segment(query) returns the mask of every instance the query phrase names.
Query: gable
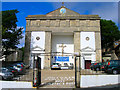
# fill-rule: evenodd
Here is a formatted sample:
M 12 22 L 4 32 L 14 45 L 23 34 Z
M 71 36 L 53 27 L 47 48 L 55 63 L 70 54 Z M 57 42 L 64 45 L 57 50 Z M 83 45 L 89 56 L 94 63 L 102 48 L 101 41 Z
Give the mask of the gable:
M 87 48 L 84 48 L 80 51 L 85 52 L 94 52 L 95 50 L 89 47 L 85 47 Z
M 38 46 L 33 47 L 31 50 L 34 51 L 44 51 L 44 49 Z
M 59 8 L 53 11 L 46 14 L 46 16 L 79 16 L 80 14 L 69 9 L 65 7 L 60 7 L 62 8 Z M 63 12 L 63 13 L 62 14 L 62 12 Z
M 28 15 L 26 18 L 26 20 L 31 20 L 29 19 L 33 20 L 40 19 L 44 20 L 49 19 L 47 20 L 56 19 L 69 19 L 76 20 L 77 19 L 88 20 L 92 19 L 93 20 L 100 20 L 100 19 L 99 15 L 81 15 L 78 13 L 67 8 L 63 6 L 62 7 L 50 12 L 45 15 Z

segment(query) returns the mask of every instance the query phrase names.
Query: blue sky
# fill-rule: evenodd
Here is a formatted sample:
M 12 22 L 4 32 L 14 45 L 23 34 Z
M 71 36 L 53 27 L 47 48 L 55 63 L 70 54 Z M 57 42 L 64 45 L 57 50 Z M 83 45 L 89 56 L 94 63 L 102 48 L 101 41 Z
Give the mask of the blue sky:
M 24 27 L 23 34 L 23 36 L 25 36 L 26 24 L 25 16 L 26 18 L 29 15 L 38 15 L 45 14 L 54 10 L 61 7 L 61 2 L 2 2 L 2 9 L 3 11 L 7 10 L 11 10 L 16 9 L 20 12 L 17 15 L 18 20 L 17 25 L 19 27 Z M 100 16 L 103 19 L 111 20 L 115 22 L 118 27 L 118 3 L 116 2 L 65 2 L 65 7 L 79 13 L 82 15 L 92 15 L 96 14 Z M 20 44 L 17 46 L 20 47 L 24 46 L 25 39 L 24 37 L 21 41 L 20 39 Z

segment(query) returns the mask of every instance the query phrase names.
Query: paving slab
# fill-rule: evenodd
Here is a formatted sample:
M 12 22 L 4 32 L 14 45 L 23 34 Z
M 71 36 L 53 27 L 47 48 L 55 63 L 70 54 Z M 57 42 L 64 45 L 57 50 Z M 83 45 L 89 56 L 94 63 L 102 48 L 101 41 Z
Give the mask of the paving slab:
M 62 88 L 60 87 L 65 88 L 75 88 L 75 70 L 41 70 L 41 84 L 40 88 Z M 33 81 L 33 70 L 31 69 L 25 74 L 27 75 L 22 75 L 21 78 L 20 76 L 18 80 L 21 81 Z M 87 69 L 83 69 L 85 70 L 81 70 L 81 74 L 84 75 L 103 74 L 102 72 L 97 72 Z

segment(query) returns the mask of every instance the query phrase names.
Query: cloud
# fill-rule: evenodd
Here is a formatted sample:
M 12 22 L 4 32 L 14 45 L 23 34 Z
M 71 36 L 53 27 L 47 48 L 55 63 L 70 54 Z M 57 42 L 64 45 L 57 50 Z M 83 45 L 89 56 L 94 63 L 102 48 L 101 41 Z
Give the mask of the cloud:
M 25 41 L 25 28 L 24 30 L 23 26 L 17 26 L 17 29 L 22 28 L 23 28 L 22 31 L 23 33 L 22 34 L 23 38 L 19 40 L 20 42 L 21 43 L 16 46 L 19 48 L 24 47 Z
M 112 20 L 113 21 L 117 24 L 118 24 L 118 3 L 109 3 L 111 4 L 104 3 L 104 5 L 99 6 L 92 10 L 91 14 L 95 14 L 99 15 L 102 19 Z
M 17 29 L 23 28 L 22 31 L 23 33 L 25 30 L 26 29 L 22 26 L 17 26 Z
M 18 48 L 24 47 L 25 43 L 25 33 L 22 34 L 23 38 L 21 39 L 20 40 L 20 44 L 17 45 Z
M 79 2 L 81 3 L 77 2 L 79 3 L 75 2 L 77 3 L 73 2 L 66 2 L 65 1 L 64 6 L 72 10 L 81 14 L 85 14 L 88 15 L 86 14 L 91 15 L 91 14 L 94 15 L 98 15 L 103 19 L 111 20 L 116 23 L 117 26 L 118 24 L 118 2 L 95 2 L 97 3 L 93 2 L 94 3 L 90 2 L 88 3 L 84 2 L 86 3 Z M 57 3 L 52 3 L 54 8 L 56 9 L 61 7 L 62 5 L 63 4 L 59 2 Z
M 72 9 L 76 7 L 76 6 L 80 4 L 76 2 L 64 2 L 64 6 L 68 8 L 68 9 Z M 57 9 L 61 7 L 62 6 L 62 2 L 55 2 L 57 3 L 52 3 L 53 7 L 53 8 Z

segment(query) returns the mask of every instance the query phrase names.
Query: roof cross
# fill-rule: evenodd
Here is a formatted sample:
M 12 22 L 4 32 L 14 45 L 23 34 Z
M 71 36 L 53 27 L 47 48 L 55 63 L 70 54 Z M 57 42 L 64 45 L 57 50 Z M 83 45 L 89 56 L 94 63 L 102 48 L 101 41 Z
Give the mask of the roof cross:
M 62 2 L 62 7 L 64 7 L 64 2 Z

